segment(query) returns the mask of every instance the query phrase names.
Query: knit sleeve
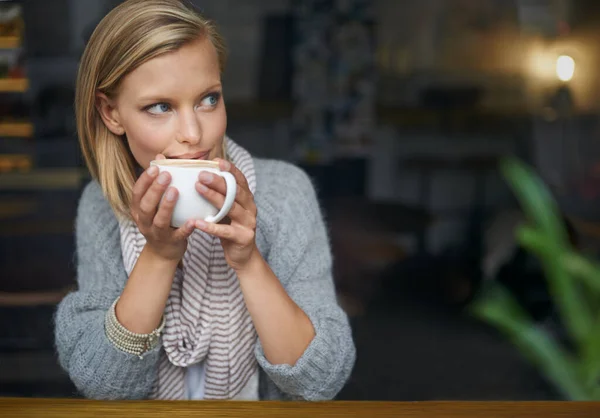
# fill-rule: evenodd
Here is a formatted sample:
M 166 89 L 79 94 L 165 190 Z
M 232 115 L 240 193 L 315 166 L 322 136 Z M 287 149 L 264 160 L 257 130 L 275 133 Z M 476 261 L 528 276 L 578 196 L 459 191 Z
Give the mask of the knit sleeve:
M 106 312 L 121 292 L 128 277 L 122 260 L 118 222 L 103 195 L 97 183 L 91 183 L 85 189 L 79 204 L 76 222 L 76 246 L 78 290 L 67 295 L 59 305 L 55 318 L 55 339 L 60 364 L 67 372 L 77 388 L 86 397 L 96 399 L 140 399 L 148 397 L 156 377 L 159 351 L 158 347 L 141 358 L 118 350 L 106 337 L 104 326 Z
M 347 316 L 337 303 L 332 276 L 332 260 L 326 229 L 313 186 L 307 175 L 299 169 L 286 163 L 276 163 L 278 168 L 262 183 L 273 181 L 271 185 L 260 184 L 259 226 L 271 240 L 266 260 L 290 296 L 307 315 L 313 324 L 316 335 L 295 365 L 272 365 L 266 358 L 259 342 L 255 351 L 259 364 L 281 391 L 294 398 L 309 400 L 332 400 L 342 388 L 348 379 L 355 362 L 355 349 Z

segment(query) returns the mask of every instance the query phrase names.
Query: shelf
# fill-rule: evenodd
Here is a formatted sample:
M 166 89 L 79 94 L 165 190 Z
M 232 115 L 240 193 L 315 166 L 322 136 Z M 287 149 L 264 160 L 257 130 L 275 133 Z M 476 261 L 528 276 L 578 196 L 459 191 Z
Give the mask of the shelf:
M 21 45 L 21 38 L 17 36 L 0 36 L 0 49 L 15 49 L 20 47 Z
M 29 84 L 29 80 L 25 78 L 20 79 L 16 78 L 12 79 L 13 78 L 0 78 L 0 92 L 24 92 L 28 90 Z
M 25 172 L 30 170 L 33 165 L 32 157 L 30 155 L 22 154 L 0 154 L 0 176 L 4 175 L 15 170 L 19 170 L 21 172 Z
M 70 292 L 74 290 L 71 286 L 60 290 L 44 292 L 0 292 L 0 306 L 5 307 L 18 307 L 31 306 L 50 305 L 52 306 L 57 304 Z
M 0 222 L 4 222 L 11 219 L 34 214 L 38 209 L 39 211 L 40 203 L 36 199 L 30 198 L 24 198 L 20 198 L 4 199 L 0 199 Z
M 74 230 L 74 221 L 72 220 L 47 221 L 49 220 L 21 221 L 12 221 L 0 223 L 0 238 L 15 237 L 23 237 L 25 236 L 38 237 L 46 235 L 63 236 L 72 235 Z
M 29 138 L 33 136 L 34 129 L 33 124 L 29 123 L 18 122 L 10 123 L 6 123 L 0 122 L 0 137 L 10 137 Z
M 36 169 L 29 172 L 23 173 L 16 172 L 0 173 L 0 191 L 4 191 L 45 190 L 68 189 L 74 190 L 79 188 L 87 177 L 87 173 L 85 169 L 76 167 L 78 168 L 56 168 Z

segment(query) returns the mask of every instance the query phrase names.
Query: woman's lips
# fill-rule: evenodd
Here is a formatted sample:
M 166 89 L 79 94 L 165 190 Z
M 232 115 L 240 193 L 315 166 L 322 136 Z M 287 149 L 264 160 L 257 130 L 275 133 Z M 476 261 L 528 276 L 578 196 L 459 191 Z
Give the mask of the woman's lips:
M 176 159 L 205 159 L 209 156 L 209 152 L 197 152 L 195 153 L 188 153 L 169 157 L 169 158 Z

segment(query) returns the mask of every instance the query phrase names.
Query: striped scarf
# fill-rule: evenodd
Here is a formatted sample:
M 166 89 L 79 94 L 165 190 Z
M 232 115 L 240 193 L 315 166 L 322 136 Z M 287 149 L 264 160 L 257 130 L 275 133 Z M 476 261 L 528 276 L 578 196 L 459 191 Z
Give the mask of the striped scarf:
M 182 261 L 182 268 L 177 269 L 164 314 L 166 323 L 162 338 L 163 349 L 159 363 L 158 377 L 152 395 L 154 399 L 180 400 L 185 398 L 185 371 L 188 366 L 205 361 L 205 399 L 234 399 L 247 385 L 251 377 L 259 373 L 254 353 L 256 333 L 245 304 L 236 274 L 227 263 L 219 239 L 196 229 L 188 240 L 188 247 Z M 146 241 L 133 221 L 125 220 L 120 223 L 121 247 L 126 270 L 130 274 Z M 245 175 L 252 193 L 256 190 L 256 179 L 253 160 L 247 151 L 226 137 L 229 160 Z

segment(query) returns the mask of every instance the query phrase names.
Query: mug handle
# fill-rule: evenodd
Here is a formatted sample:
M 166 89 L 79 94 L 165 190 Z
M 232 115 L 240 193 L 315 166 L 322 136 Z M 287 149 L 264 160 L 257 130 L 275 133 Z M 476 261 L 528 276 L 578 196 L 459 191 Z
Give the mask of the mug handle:
M 215 172 L 213 173 L 220 176 L 225 179 L 226 185 L 226 193 L 225 200 L 222 207 L 216 215 L 205 218 L 206 222 L 216 223 L 222 220 L 227 214 L 230 210 L 235 200 L 237 192 L 237 183 L 235 177 L 231 173 L 227 172 Z

